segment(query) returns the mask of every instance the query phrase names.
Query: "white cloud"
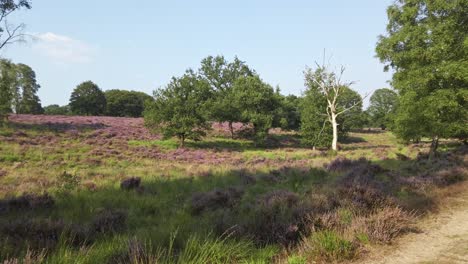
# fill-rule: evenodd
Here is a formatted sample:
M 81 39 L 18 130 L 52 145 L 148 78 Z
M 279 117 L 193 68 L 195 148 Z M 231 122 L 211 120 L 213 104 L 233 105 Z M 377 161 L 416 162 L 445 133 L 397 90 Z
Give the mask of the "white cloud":
M 37 40 L 34 45 L 34 47 L 37 51 L 53 60 L 58 63 L 62 63 L 66 64 L 73 63 L 88 63 L 92 61 L 95 53 L 95 48 L 84 42 L 79 40 L 74 39 L 70 37 L 49 32 L 45 33 L 35 34 Z

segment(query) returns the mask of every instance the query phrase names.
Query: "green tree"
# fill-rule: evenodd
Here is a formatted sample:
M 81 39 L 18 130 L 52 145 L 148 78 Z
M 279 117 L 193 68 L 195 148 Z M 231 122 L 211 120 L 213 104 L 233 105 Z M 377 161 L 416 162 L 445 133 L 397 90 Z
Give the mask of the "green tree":
M 17 103 L 15 112 L 19 114 L 43 114 L 44 112 L 39 98 L 37 94 L 40 87 L 36 80 L 36 75 L 32 68 L 27 65 L 23 64 L 16 64 L 17 80 L 17 88 L 16 101 Z
M 6 46 L 15 42 L 22 41 L 25 34 L 21 33 L 25 26 L 24 24 L 14 25 L 10 24 L 7 19 L 12 13 L 23 8 L 30 9 L 31 7 L 31 1 L 27 0 L 18 0 L 20 1 L 12 0 L 0 0 L 0 50 Z
M 272 127 L 274 112 L 278 105 L 273 87 L 265 83 L 257 76 L 250 76 L 246 77 L 240 77 L 234 84 L 231 92 L 234 104 L 239 107 L 241 116 L 241 121 L 245 123 L 249 123 L 253 125 L 254 132 L 257 142 L 264 140 L 268 134 L 268 130 Z
M 154 92 L 154 102 L 148 103 L 144 113 L 145 125 L 155 132 L 162 133 L 165 138 L 176 136 L 179 140 L 181 148 L 183 147 L 186 139 L 198 140 L 205 135 L 205 131 L 210 127 L 206 117 L 206 102 L 211 96 L 210 85 L 206 81 L 199 78 L 192 70 L 188 70 L 182 77 L 178 78 L 173 77 L 171 82 L 163 89 L 159 89 Z
M 398 102 L 398 94 L 394 91 L 390 89 L 386 88 L 382 88 L 375 91 L 370 98 L 370 105 L 368 109 L 368 112 L 370 116 L 372 125 L 377 126 L 384 130 L 388 127 L 393 124 L 393 116 L 396 110 Z
M 214 120 L 220 122 L 228 122 L 231 135 L 231 137 L 234 137 L 233 123 L 241 121 L 240 109 L 239 109 L 238 105 L 235 105 L 232 97 L 233 93 L 231 91 L 236 80 L 241 77 L 255 76 L 255 72 L 248 67 L 244 62 L 235 57 L 233 62 L 229 62 L 222 56 L 210 56 L 203 59 L 199 71 L 201 77 L 209 83 L 213 92 L 214 90 L 213 96 L 209 101 L 209 117 Z
M 279 87 L 277 87 L 275 92 L 276 100 L 278 103 L 278 107 L 275 109 L 272 127 L 280 127 L 285 130 L 297 130 L 300 125 L 300 112 L 299 108 L 300 102 L 300 98 L 294 95 L 289 95 L 285 96 L 280 93 Z
M 106 97 L 102 91 L 97 85 L 90 81 L 86 81 L 77 86 L 73 91 L 70 98 L 70 103 L 69 103 L 72 113 L 80 115 L 101 115 L 105 113 L 106 107 Z
M 110 116 L 129 117 L 141 117 L 143 113 L 146 100 L 152 101 L 152 97 L 142 92 L 119 90 L 111 90 L 105 91 L 105 93 L 107 104 L 106 111 L 106 115 Z
M 468 120 L 466 91 L 468 87 L 468 40 L 467 36 L 468 28 L 468 1 L 450 0 L 399 0 L 389 7 L 387 12 L 389 21 L 386 35 L 380 37 L 376 50 L 378 56 L 385 65 L 385 70 L 392 68 L 394 72 L 392 85 L 400 93 L 400 101 L 395 120 L 395 131 L 399 137 L 407 140 L 428 137 L 432 138 L 430 157 L 434 156 L 437 150 L 439 138 L 444 137 L 458 137 L 466 139 L 468 132 L 466 128 L 466 120 Z
M 49 115 L 70 115 L 71 113 L 70 108 L 68 105 L 62 106 L 60 106 L 56 104 L 52 104 L 45 107 L 44 108 L 44 114 Z
M 12 112 L 13 88 L 16 80 L 16 76 L 15 65 L 8 60 L 0 60 L 0 122 L 8 121 L 8 114 Z

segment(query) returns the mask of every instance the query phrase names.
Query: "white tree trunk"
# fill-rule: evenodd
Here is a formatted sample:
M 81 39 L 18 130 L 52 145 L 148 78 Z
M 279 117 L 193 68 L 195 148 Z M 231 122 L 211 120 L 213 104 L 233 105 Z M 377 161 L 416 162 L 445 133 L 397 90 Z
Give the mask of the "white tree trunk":
M 337 151 L 338 132 L 338 125 L 336 120 L 336 116 L 335 113 L 332 112 L 331 114 L 331 118 L 333 131 L 332 148 L 332 150 Z

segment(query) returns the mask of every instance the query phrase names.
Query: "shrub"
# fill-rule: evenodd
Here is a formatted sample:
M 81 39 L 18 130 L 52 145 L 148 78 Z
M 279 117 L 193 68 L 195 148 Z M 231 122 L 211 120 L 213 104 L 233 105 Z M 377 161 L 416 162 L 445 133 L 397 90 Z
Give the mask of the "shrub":
M 121 182 L 120 186 L 122 190 L 130 190 L 135 189 L 139 187 L 141 182 L 141 178 L 137 177 L 134 177 L 126 179 Z
M 193 215 L 199 214 L 206 210 L 215 210 L 221 208 L 231 208 L 238 203 L 242 196 L 244 191 L 238 188 L 231 187 L 226 189 L 216 189 L 212 191 L 203 193 L 196 193 L 192 195 L 191 206 Z
M 50 195 L 46 194 L 40 195 L 26 194 L 21 196 L 4 200 L 0 200 L 0 212 L 7 212 L 17 210 L 45 209 L 53 207 L 55 203 L 54 199 Z
M 121 231 L 125 228 L 126 224 L 127 215 L 124 211 L 118 210 L 104 210 L 97 215 L 93 220 L 91 224 L 92 230 L 97 233 L 116 233 Z
M 357 160 L 352 160 L 342 157 L 338 157 L 327 165 L 326 164 L 326 168 L 328 171 L 337 172 L 341 172 L 360 166 L 364 164 L 368 164 L 369 162 L 366 158 L 361 158 Z
M 414 214 L 406 212 L 398 207 L 390 207 L 389 206 L 376 210 L 375 212 L 366 218 L 359 218 L 354 221 L 352 225 L 354 230 L 358 233 L 367 235 L 370 240 L 381 243 L 388 243 L 398 236 L 407 232 L 414 230 L 413 223 L 415 217 Z
M 57 244 L 62 233 L 65 227 L 64 223 L 61 221 L 37 219 L 16 219 L 16 220 L 5 223 L 0 230 L 7 242 L 12 245 L 17 249 L 22 248 L 27 245 L 29 249 L 38 250 L 54 248 Z

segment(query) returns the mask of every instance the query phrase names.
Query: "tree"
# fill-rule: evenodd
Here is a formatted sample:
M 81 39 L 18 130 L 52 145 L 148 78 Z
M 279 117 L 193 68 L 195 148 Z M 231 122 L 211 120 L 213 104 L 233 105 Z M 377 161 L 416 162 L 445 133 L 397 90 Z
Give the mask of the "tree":
M 304 73 L 305 75 L 305 83 L 314 101 L 318 101 L 317 107 L 310 110 L 306 117 L 302 120 L 308 122 L 312 122 L 315 124 L 305 124 L 302 130 L 307 127 L 317 128 L 316 121 L 323 119 L 323 125 L 317 136 L 321 136 L 326 126 L 325 122 L 330 122 L 332 129 L 332 137 L 331 146 L 333 150 L 337 150 L 339 117 L 356 107 L 361 106 L 362 108 L 362 100 L 354 100 L 348 104 L 347 100 L 342 99 L 347 92 L 352 82 L 342 82 L 341 78 L 344 72 L 343 66 L 338 74 L 332 71 L 329 71 L 325 65 L 321 66 L 317 64 L 317 69 L 314 71 L 308 67 Z M 321 116 L 319 117 L 310 117 L 311 112 Z
M 105 92 L 107 104 L 106 111 L 106 115 L 110 116 L 131 117 L 140 117 L 142 116 L 146 100 L 147 101 L 151 101 L 152 97 L 142 92 L 119 90 L 109 90 Z
M 314 83 L 309 83 L 308 86 L 314 89 L 307 89 L 301 104 L 301 133 L 305 144 L 315 147 L 330 147 L 333 141 L 333 128 L 331 123 L 327 114 L 327 98 Z M 350 108 L 341 115 L 336 118 L 338 126 L 337 133 L 339 139 L 345 137 L 351 129 L 360 129 L 366 124 L 365 115 L 362 110 L 362 99 L 360 95 L 348 87 L 342 87 L 341 95 L 337 100 L 337 109 L 341 110 Z
M 22 40 L 25 34 L 21 33 L 25 26 L 24 24 L 14 25 L 9 24 L 7 20 L 8 16 L 14 12 L 23 8 L 31 9 L 31 1 L 27 0 L 21 0 L 17 1 L 13 0 L 0 0 L 0 25 L 3 24 L 3 26 L 0 26 L 0 50 L 8 45 Z
M 210 85 L 206 81 L 201 79 L 191 70 L 187 70 L 185 74 L 179 78 L 173 77 L 171 82 L 163 89 L 159 89 L 154 92 L 154 102 L 148 103 L 144 113 L 145 125 L 155 132 L 162 133 L 165 138 L 176 136 L 179 140 L 180 146 L 183 147 L 186 139 L 192 139 L 196 140 L 205 135 L 205 131 L 210 127 L 206 118 L 206 101 L 211 97 Z
M 393 116 L 396 110 L 398 102 L 398 94 L 394 91 L 390 89 L 386 88 L 382 88 L 375 91 L 370 98 L 370 105 L 368 109 L 369 114 L 371 119 L 372 125 L 377 126 L 384 130 L 388 127 L 393 123 Z
M 300 125 L 300 111 L 299 107 L 301 99 L 298 96 L 292 95 L 283 96 L 279 91 L 278 87 L 275 94 L 278 103 L 278 107 L 274 112 L 274 117 L 272 127 L 280 127 L 285 130 L 295 130 L 299 129 Z
M 385 65 L 385 70 L 391 68 L 395 71 L 392 80 L 392 86 L 400 93 L 400 104 L 397 111 L 395 121 L 395 131 L 399 137 L 409 140 L 424 137 L 432 138 L 430 158 L 436 154 L 439 138 L 444 137 L 457 137 L 466 139 L 468 132 L 466 128 L 466 120 L 468 120 L 467 90 L 468 86 L 468 43 L 466 32 L 468 32 L 468 1 L 424 0 L 398 0 L 387 9 L 388 19 L 387 34 L 380 37 L 376 50 L 378 56 Z
M 56 104 L 52 104 L 45 107 L 44 108 L 44 113 L 47 115 L 70 115 L 71 113 L 70 108 L 68 105 L 62 106 L 60 106 Z
M 0 123 L 8 120 L 8 114 L 12 112 L 12 108 L 13 92 L 12 88 L 16 79 L 15 65 L 8 60 L 0 60 Z
M 241 121 L 240 110 L 237 105 L 234 104 L 231 91 L 236 80 L 241 77 L 255 76 L 255 72 L 248 67 L 244 62 L 235 57 L 233 62 L 229 62 L 222 56 L 210 56 L 202 60 L 200 69 L 199 70 L 200 76 L 210 84 L 211 88 L 214 92 L 212 97 L 209 102 L 209 117 L 219 122 L 228 122 L 229 127 L 232 139 L 234 135 L 233 127 L 232 123 Z
M 234 104 L 239 107 L 241 116 L 241 121 L 247 123 L 251 123 L 253 126 L 255 136 L 257 141 L 263 140 L 268 134 L 268 130 L 272 127 L 273 115 L 274 110 L 278 107 L 278 103 L 276 99 L 274 89 L 269 85 L 265 83 L 257 76 L 250 76 L 246 77 L 240 77 L 234 84 L 231 92 Z
M 86 81 L 77 86 L 73 91 L 70 98 L 70 103 L 69 103 L 72 113 L 80 115 L 101 115 L 105 113 L 106 107 L 106 97 L 102 91 L 97 85 L 90 81 Z
M 43 114 L 44 112 L 39 97 L 36 95 L 40 87 L 36 80 L 36 75 L 32 68 L 27 65 L 23 64 L 16 64 L 17 78 L 17 87 L 16 102 L 18 102 L 16 106 L 15 112 L 19 114 Z

